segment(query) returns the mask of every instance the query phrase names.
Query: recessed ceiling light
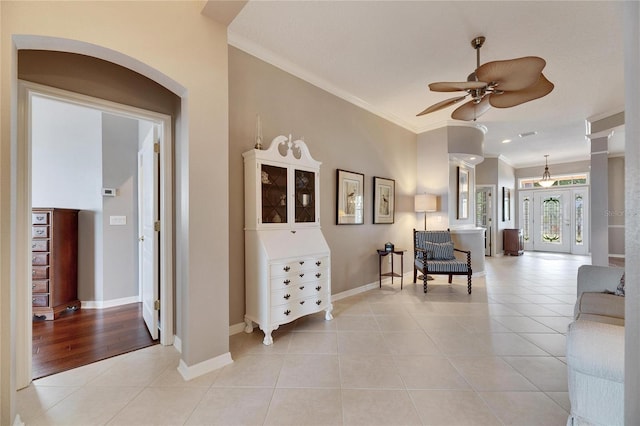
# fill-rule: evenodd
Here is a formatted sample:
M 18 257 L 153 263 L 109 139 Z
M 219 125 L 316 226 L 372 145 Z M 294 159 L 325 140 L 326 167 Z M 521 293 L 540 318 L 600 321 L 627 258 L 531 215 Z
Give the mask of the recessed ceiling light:
M 537 134 L 537 131 L 529 131 L 531 132 L 527 132 L 521 133 L 520 132 L 519 137 L 522 138 L 535 135 Z
M 502 141 L 503 145 L 504 144 L 512 142 L 512 140 L 510 139 L 505 139 L 503 140 Z
M 477 157 L 473 156 L 469 158 L 471 159 L 469 160 L 473 160 L 472 161 L 477 159 L 475 158 Z

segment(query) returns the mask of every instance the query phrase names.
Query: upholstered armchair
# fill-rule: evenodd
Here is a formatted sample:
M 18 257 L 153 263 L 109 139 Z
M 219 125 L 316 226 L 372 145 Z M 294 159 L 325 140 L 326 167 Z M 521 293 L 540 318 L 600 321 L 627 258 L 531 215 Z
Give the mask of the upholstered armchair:
M 472 290 L 472 282 L 471 253 L 470 251 L 458 249 L 454 247 L 449 230 L 431 231 L 418 231 L 414 229 L 414 275 L 413 282 L 416 283 L 417 279 L 417 272 L 420 271 L 423 275 L 423 283 L 424 293 L 427 293 L 427 282 L 428 274 L 435 275 L 448 275 L 448 283 L 451 284 L 453 275 L 467 275 L 467 281 L 468 293 L 471 294 Z M 460 253 L 467 256 L 464 260 L 455 257 L 455 253 Z

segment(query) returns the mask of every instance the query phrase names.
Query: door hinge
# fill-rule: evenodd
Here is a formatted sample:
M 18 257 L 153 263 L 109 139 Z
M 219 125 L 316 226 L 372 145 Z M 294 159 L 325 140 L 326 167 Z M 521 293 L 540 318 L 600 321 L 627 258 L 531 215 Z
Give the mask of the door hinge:
M 158 220 L 159 221 L 155 221 L 154 226 L 154 231 L 160 231 L 160 221 Z
M 154 143 L 154 151 L 155 153 L 159 153 L 160 151 L 160 147 L 159 143 Z
M 160 300 L 155 300 L 154 303 L 154 310 L 159 311 L 160 309 Z

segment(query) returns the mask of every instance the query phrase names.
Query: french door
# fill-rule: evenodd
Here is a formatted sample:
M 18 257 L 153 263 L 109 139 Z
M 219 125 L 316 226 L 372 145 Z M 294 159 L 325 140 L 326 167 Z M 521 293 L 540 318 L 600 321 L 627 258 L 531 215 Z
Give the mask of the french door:
M 519 196 L 519 221 L 523 231 L 525 250 L 530 250 L 582 254 L 589 253 L 587 238 L 588 230 L 588 190 L 584 188 L 560 189 L 561 188 L 530 191 L 520 191 Z

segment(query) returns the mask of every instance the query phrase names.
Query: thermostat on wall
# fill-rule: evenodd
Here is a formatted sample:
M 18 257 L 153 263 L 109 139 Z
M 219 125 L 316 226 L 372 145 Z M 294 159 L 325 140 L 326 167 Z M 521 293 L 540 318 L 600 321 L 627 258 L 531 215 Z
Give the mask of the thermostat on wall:
M 114 188 L 102 188 L 102 195 L 104 196 L 115 197 L 116 195 L 116 189 Z

